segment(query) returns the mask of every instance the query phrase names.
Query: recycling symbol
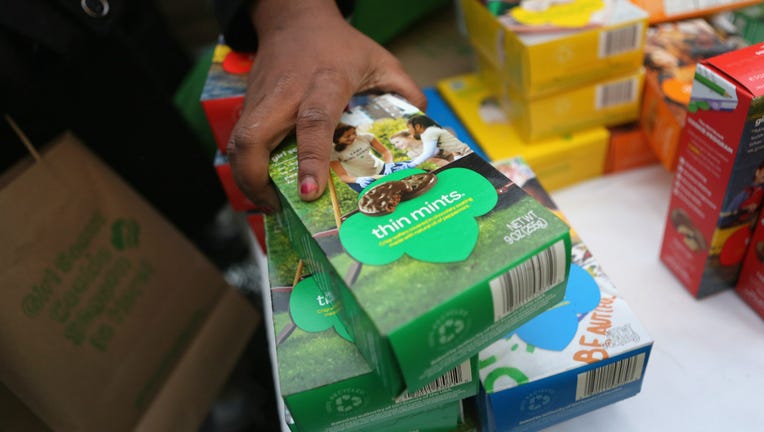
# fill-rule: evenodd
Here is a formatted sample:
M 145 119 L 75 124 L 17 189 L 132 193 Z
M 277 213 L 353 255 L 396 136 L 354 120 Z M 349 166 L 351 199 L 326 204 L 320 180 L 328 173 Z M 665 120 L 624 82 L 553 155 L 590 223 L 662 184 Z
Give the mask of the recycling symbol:
M 547 394 L 537 394 L 530 398 L 527 405 L 528 409 L 532 411 L 542 408 L 551 402 L 551 397 Z
M 456 338 L 464 329 L 465 325 L 464 321 L 459 319 L 449 318 L 439 327 L 438 332 L 438 340 L 440 344 L 446 344 L 450 342 Z
M 354 395 L 346 394 L 342 395 L 335 399 L 335 404 L 337 411 L 342 413 L 346 413 L 356 408 L 361 405 L 363 401 L 361 397 Z
M 446 351 L 455 348 L 455 345 L 462 343 L 467 339 L 470 334 L 471 322 L 470 312 L 463 309 L 454 309 L 446 312 L 432 323 L 428 336 L 428 343 L 431 348 L 436 348 L 440 351 Z

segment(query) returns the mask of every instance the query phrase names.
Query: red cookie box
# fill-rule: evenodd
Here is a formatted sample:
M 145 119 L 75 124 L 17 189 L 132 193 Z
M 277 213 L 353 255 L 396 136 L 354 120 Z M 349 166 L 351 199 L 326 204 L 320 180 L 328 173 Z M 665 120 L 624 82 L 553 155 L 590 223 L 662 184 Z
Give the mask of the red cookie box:
M 254 53 L 242 53 L 231 50 L 221 39 L 215 47 L 211 64 L 200 99 L 201 104 L 206 116 L 218 148 L 225 155 L 228 141 L 232 130 L 240 115 L 246 90 L 247 75 L 254 60 Z
M 215 155 L 214 166 L 227 197 L 232 208 L 236 211 L 249 211 L 258 210 L 257 206 L 248 199 L 238 187 L 235 182 L 229 162 L 226 156 L 218 150 Z
M 743 263 L 736 289 L 737 293 L 764 319 L 764 219 L 760 218 L 752 237 L 745 257 Z
M 265 237 L 263 215 L 259 208 L 246 197 L 236 184 L 227 158 L 223 153 L 218 150 L 215 156 L 214 165 L 220 181 L 227 196 L 232 209 L 236 211 L 245 213 L 246 220 L 262 251 L 265 252 Z
M 685 126 L 681 134 L 677 168 L 673 183 L 667 219 L 660 256 L 664 263 L 696 298 L 700 298 L 734 286 L 737 281 L 754 223 L 758 220 L 764 189 L 764 44 L 757 44 L 702 61 L 697 65 Z

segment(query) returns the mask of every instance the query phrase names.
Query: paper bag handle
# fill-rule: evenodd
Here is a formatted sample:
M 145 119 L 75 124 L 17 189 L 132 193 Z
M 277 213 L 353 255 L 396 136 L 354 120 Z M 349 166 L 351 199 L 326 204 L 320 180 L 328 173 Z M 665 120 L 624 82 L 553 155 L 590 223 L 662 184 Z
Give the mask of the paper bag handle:
M 21 129 L 9 114 L 3 114 L 6 121 L 11 127 L 25 146 L 37 163 L 41 160 L 41 157 L 27 136 Z

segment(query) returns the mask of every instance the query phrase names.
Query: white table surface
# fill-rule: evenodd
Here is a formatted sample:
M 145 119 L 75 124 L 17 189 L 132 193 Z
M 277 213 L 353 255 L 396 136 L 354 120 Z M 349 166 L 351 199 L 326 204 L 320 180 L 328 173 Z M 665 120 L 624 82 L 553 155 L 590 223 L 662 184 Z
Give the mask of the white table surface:
M 655 341 L 647 368 L 641 393 L 631 398 L 553 426 L 547 431 L 764 431 L 764 321 L 732 291 L 722 292 L 700 300 L 694 299 L 658 259 L 673 175 L 658 165 L 647 167 L 585 181 L 551 193 L 554 200 L 587 245 Z

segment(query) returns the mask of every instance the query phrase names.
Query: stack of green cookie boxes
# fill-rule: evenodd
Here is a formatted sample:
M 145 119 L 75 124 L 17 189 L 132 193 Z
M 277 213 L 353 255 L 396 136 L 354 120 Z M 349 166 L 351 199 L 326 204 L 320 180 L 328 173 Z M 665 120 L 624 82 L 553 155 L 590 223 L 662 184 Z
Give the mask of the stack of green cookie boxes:
M 336 314 L 338 305 L 319 290 L 309 268 L 305 267 L 290 244 L 279 217 L 266 217 L 266 229 L 271 306 L 280 393 L 289 411 L 287 424 L 294 431 L 323 430 L 342 431 L 395 430 L 451 431 L 458 425 L 461 415 L 461 401 L 476 394 L 478 389 L 477 359 L 462 363 L 420 391 L 392 398 L 381 385 L 379 377 L 362 357 Z
M 296 142 L 288 138 L 271 156 L 270 175 L 282 199 L 282 217 L 291 244 L 310 270 L 316 295 L 336 306 L 336 318 L 371 369 L 389 398 L 420 390 L 476 356 L 480 350 L 563 299 L 570 263 L 570 233 L 567 225 L 476 154 L 470 152 L 454 155 L 442 149 L 415 167 L 408 155 L 391 144 L 390 137 L 409 127 L 410 120 L 423 114 L 417 109 L 394 95 L 355 97 L 340 122 L 354 126 L 359 134 L 372 134 L 393 152 L 395 164 L 388 163 L 378 179 L 358 193 L 333 173 L 325 194 L 314 202 L 303 202 L 298 195 Z M 412 183 L 426 177 L 426 185 L 411 194 Z M 368 211 L 376 206 L 386 208 L 380 215 Z M 370 199 L 379 194 L 384 203 Z M 301 420 L 292 412 L 298 426 Z M 287 398 L 287 409 L 293 410 Z

